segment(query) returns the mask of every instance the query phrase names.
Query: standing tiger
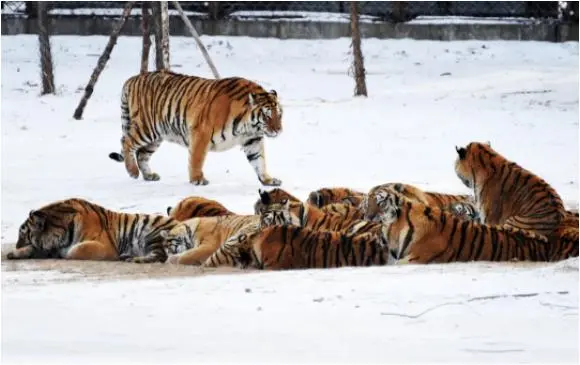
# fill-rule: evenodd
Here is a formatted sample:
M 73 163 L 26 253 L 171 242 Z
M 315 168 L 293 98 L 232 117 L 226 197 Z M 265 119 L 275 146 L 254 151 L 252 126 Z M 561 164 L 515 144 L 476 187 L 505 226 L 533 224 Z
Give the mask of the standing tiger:
M 197 217 L 208 217 L 217 216 L 236 215 L 220 203 L 214 200 L 209 199 L 197 196 L 192 196 L 183 199 L 174 207 L 167 207 L 167 215 L 179 221 L 183 221 Z
M 384 239 L 388 242 L 391 252 L 402 263 L 441 263 L 463 261 L 509 261 L 513 260 L 526 261 L 555 261 L 578 256 L 578 243 L 562 240 L 550 243 L 546 237 L 521 229 L 480 224 L 467 220 L 462 220 L 454 215 L 409 199 L 390 189 L 383 189 L 375 192 L 380 205 Z
M 456 148 L 458 155 L 455 164 L 455 170 L 458 177 L 469 189 L 473 189 L 476 205 L 483 223 L 491 225 L 502 225 L 531 231 L 548 237 L 559 226 L 565 211 L 562 200 L 555 190 L 544 180 L 494 151 L 488 144 L 473 142 L 464 147 Z
M 237 77 L 219 79 L 215 80 L 178 74 L 167 71 L 159 71 L 140 74 L 129 78 L 123 86 L 121 99 L 122 123 L 121 153 L 112 152 L 109 157 L 119 162 L 124 161 L 126 169 L 131 177 L 138 178 L 140 170 L 145 181 L 157 181 L 161 177 L 150 169 L 149 162 L 151 156 L 159 147 L 164 140 L 176 143 L 189 148 L 189 181 L 196 185 L 205 185 L 209 182 L 203 175 L 203 167 L 208 151 L 222 152 L 236 146 L 241 146 L 262 185 L 280 185 L 281 181 L 270 176 L 266 170 L 264 135 L 275 138 L 282 130 L 282 108 L 278 101 L 277 94 L 274 90 L 267 92 L 259 85 L 246 79 Z
M 29 216 L 19 229 L 19 237 L 15 249 L 7 254 L 7 259 L 50 258 L 61 258 L 75 260 L 122 260 L 139 263 L 165 262 L 167 258 L 160 232 L 173 228 L 178 222 L 172 218 L 159 215 L 133 214 L 114 212 L 82 199 L 61 200 L 30 212 Z

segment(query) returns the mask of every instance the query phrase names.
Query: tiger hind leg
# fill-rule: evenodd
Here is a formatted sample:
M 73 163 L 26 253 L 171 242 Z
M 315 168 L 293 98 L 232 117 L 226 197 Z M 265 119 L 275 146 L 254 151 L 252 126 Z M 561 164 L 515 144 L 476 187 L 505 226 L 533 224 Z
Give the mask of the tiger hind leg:
M 115 261 L 119 259 L 118 255 L 115 249 L 112 245 L 107 245 L 99 241 L 89 240 L 78 243 L 75 245 L 68 251 L 66 255 L 66 259 L 73 260 L 85 260 L 108 261 Z
M 138 148 L 137 146 L 134 146 L 134 144 L 128 136 L 123 136 L 122 141 L 121 139 L 122 145 L 122 153 L 124 160 L 126 169 L 128 173 L 132 178 L 137 179 L 139 176 L 139 168 L 137 162 L 135 158 L 135 153 Z
M 9 260 L 26 259 L 30 259 L 35 257 L 33 257 L 34 255 L 36 250 L 35 249 L 32 245 L 28 245 L 23 247 L 14 249 L 14 250 L 7 253 L 6 258 Z
M 162 141 L 156 141 L 144 147 L 139 148 L 136 153 L 137 160 L 137 164 L 140 170 L 143 175 L 144 180 L 149 181 L 156 181 L 160 180 L 160 176 L 156 173 L 151 171 L 149 164 L 150 159 L 152 154 L 155 153 L 161 144 Z

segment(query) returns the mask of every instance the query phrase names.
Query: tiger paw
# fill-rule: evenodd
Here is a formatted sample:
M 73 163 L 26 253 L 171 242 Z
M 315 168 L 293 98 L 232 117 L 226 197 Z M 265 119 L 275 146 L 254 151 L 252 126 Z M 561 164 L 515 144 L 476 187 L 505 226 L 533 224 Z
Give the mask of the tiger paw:
M 279 179 L 269 177 L 271 178 L 267 178 L 263 179 L 261 178 L 259 179 L 262 185 L 267 186 L 280 186 L 282 183 L 283 182 Z
M 209 184 L 209 181 L 206 179 L 202 177 L 201 178 L 189 180 L 191 181 L 189 182 L 195 185 L 199 185 L 204 186 Z
M 143 178 L 144 178 L 145 181 L 159 181 L 160 179 L 160 175 L 156 173 L 151 173 L 149 174 L 144 174 Z
M 138 257 L 133 257 L 128 259 L 127 262 L 136 263 L 147 263 L 147 257 L 143 256 L 136 256 Z
M 18 259 L 18 258 L 14 253 L 14 252 L 10 251 L 12 252 L 8 252 L 6 256 L 7 259 L 10 260 Z

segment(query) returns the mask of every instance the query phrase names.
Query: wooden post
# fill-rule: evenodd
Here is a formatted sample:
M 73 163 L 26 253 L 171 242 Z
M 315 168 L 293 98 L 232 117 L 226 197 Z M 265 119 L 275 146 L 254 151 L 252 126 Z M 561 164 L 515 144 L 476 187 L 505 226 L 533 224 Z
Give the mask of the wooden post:
M 118 36 L 124 25 L 130 13 L 135 1 L 128 1 L 125 6 L 121 18 L 112 31 L 108 42 L 103 52 L 99 58 L 96 67 L 95 67 L 87 85 L 85 89 L 85 92 L 81 100 L 74 113 L 73 117 L 79 121 L 82 117 L 83 111 L 89 99 L 93 92 L 93 89 L 97 81 L 100 74 L 104 68 L 116 43 Z
M 206 61 L 211 69 L 213 74 L 216 79 L 221 78 L 209 55 L 204 45 L 201 40 L 199 35 L 190 21 L 185 14 L 181 6 L 178 1 L 172 1 L 173 4 L 178 11 L 182 19 L 186 25 L 201 51 Z
M 163 57 L 161 44 L 162 34 L 161 29 L 160 3 L 159 1 L 155 1 L 150 3 L 152 9 L 153 25 L 153 29 L 155 44 L 155 60 L 156 70 L 159 71 L 163 69 Z
M 48 14 L 46 2 L 39 1 L 36 6 L 38 11 L 38 26 L 39 44 L 41 63 L 41 76 L 42 86 L 41 95 L 50 94 L 54 94 L 55 90 L 52 57 L 51 52 L 49 31 L 48 28 Z
M 170 62 L 169 39 L 169 26 L 168 5 L 168 1 L 161 1 L 160 7 L 161 27 L 161 45 L 163 65 L 163 69 L 168 70 L 170 69 Z
M 359 20 L 358 1 L 351 1 L 351 30 L 353 53 L 354 58 L 353 65 L 355 76 L 355 80 L 356 86 L 354 95 L 358 96 L 362 95 L 367 97 L 367 92 L 365 76 L 364 61 L 361 48 L 361 38 L 359 26 Z
M 150 33 L 150 22 L 149 3 L 144 1 L 142 3 L 142 24 L 141 22 L 143 36 L 142 47 L 142 55 L 140 68 L 140 72 L 144 73 L 148 72 L 149 57 L 151 44 Z

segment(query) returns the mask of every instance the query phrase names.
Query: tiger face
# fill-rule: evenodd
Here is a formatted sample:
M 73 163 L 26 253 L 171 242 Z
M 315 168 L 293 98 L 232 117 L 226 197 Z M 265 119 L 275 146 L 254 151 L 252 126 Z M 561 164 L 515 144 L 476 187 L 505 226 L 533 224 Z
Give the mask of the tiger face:
M 390 216 L 396 213 L 396 211 L 391 210 L 389 205 L 391 199 L 397 195 L 393 194 L 389 194 L 389 189 L 382 188 L 370 190 L 372 191 L 363 198 L 360 208 L 364 215 L 365 220 L 377 222 L 382 222 L 385 215 Z M 387 212 L 387 208 L 389 208 Z
M 166 250 L 169 254 L 179 254 L 184 252 L 189 249 L 193 248 L 193 233 L 186 224 L 179 224 L 169 231 L 165 230 L 160 232 L 160 236 L 164 239 L 163 245 Z
M 272 90 L 269 92 L 249 94 L 249 104 L 251 109 L 250 114 L 251 115 L 250 124 L 255 133 L 259 135 L 265 134 L 268 137 L 275 138 L 282 132 L 282 117 L 283 111 L 281 106 L 278 101 L 276 90 Z
M 293 223 L 292 218 L 290 212 L 290 203 L 288 200 L 284 200 L 279 203 L 273 203 L 265 206 L 261 208 L 260 215 L 260 227 L 264 228 L 265 227 L 276 225 L 288 225 Z
M 464 220 L 470 220 L 479 223 L 481 222 L 480 216 L 474 205 L 458 202 L 451 204 L 450 209 L 453 215 Z

